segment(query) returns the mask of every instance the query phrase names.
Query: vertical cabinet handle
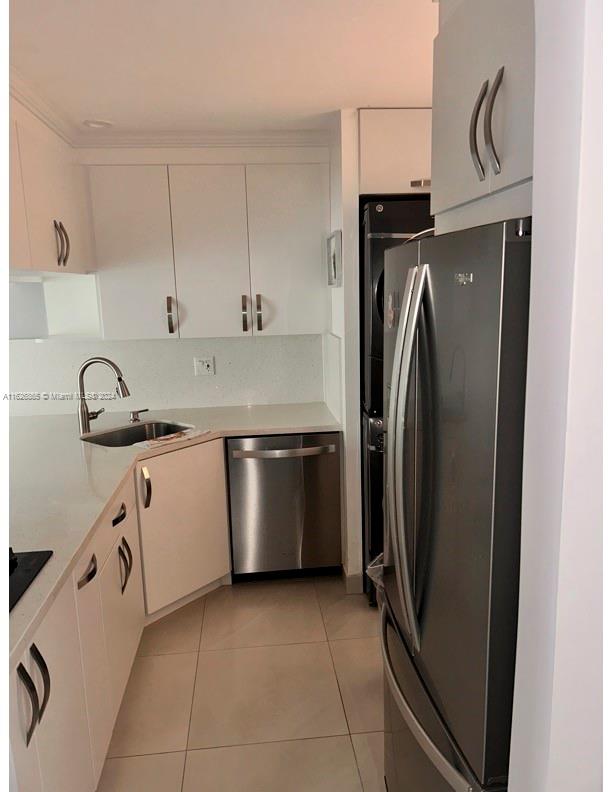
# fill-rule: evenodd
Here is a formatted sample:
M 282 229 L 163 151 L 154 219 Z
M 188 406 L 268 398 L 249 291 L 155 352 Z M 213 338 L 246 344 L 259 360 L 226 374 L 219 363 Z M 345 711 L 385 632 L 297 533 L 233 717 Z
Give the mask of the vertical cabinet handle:
M 128 567 L 128 579 L 131 574 L 133 566 L 133 555 L 130 547 L 125 537 L 122 537 L 122 541 L 121 543 L 127 555 Z
M 261 332 L 263 328 L 262 311 L 262 299 L 261 294 L 256 294 L 256 312 L 257 330 Z
M 81 589 L 94 579 L 97 572 L 97 559 L 95 554 L 93 554 L 89 564 L 88 568 L 81 578 L 77 581 L 77 589 L 80 590 Z
M 147 467 L 143 466 L 141 469 L 142 480 L 143 480 L 145 491 L 143 504 L 145 509 L 149 507 L 151 502 L 152 492 L 152 485 L 150 475 Z
M 40 712 L 38 695 L 33 681 L 28 673 L 22 663 L 18 663 L 17 674 L 28 694 L 30 700 L 32 712 L 31 713 L 30 723 L 26 732 L 26 746 L 29 746 L 36 726 L 39 721 Z
M 43 657 L 35 643 L 30 646 L 30 654 L 38 667 L 42 676 L 44 689 L 43 694 L 43 699 L 39 709 L 38 722 L 41 722 L 50 697 L 51 685 L 51 681 L 48 667 Z
M 62 266 L 64 259 L 65 248 L 64 237 L 62 233 L 60 228 L 60 224 L 55 220 L 53 222 L 56 235 L 57 251 L 57 265 Z
M 70 249 L 71 249 L 69 236 L 63 223 L 60 220 L 59 224 L 59 228 L 65 239 L 66 245 L 65 251 L 63 259 L 63 266 L 66 266 L 70 253 Z
M 242 316 L 242 328 L 243 332 L 248 332 L 248 321 L 247 300 L 247 296 L 243 293 L 242 298 L 241 314 Z
M 470 120 L 469 131 L 469 144 L 470 152 L 479 180 L 484 181 L 485 177 L 485 173 L 478 149 L 477 138 L 477 128 L 478 120 L 481 108 L 488 90 L 488 80 L 485 80 L 481 87 L 475 102 Z
M 118 553 L 120 561 L 121 592 L 123 594 L 127 585 L 129 577 L 129 566 L 127 558 L 122 545 L 120 544 L 118 547 Z
M 119 510 L 116 516 L 112 520 L 112 526 L 115 527 L 123 521 L 127 515 L 127 511 L 126 506 L 124 502 L 122 502 Z M 141 412 L 143 411 L 138 411 Z
M 173 312 L 173 304 L 171 296 L 166 296 L 166 310 L 167 316 L 168 330 L 169 334 L 175 334 L 175 326 Z
M 495 174 L 500 174 L 501 170 L 501 163 L 494 144 L 492 129 L 492 116 L 496 98 L 504 75 L 504 67 L 502 66 L 498 71 L 494 80 L 487 102 L 484 118 L 484 132 L 485 144 L 493 170 Z

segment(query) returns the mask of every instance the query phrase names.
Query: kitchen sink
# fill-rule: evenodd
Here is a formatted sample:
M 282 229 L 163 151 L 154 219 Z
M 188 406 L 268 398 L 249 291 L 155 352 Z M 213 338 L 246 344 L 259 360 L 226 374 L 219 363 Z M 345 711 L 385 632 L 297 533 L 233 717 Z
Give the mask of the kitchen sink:
M 140 421 L 131 424 L 102 431 L 89 433 L 81 436 L 81 439 L 87 442 L 110 447 L 118 447 L 129 446 L 139 442 L 157 439 L 184 432 L 194 427 L 188 425 L 162 421 Z

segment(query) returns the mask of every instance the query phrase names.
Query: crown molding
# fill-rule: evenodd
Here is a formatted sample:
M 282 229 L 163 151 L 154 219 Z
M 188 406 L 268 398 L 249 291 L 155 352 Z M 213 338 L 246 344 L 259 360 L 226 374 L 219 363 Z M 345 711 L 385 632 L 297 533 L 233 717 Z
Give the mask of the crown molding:
M 328 146 L 330 142 L 330 131 L 325 129 L 238 132 L 228 130 L 193 132 L 126 133 L 119 130 L 80 130 L 59 111 L 39 95 L 12 66 L 10 72 L 10 95 L 14 98 L 67 143 L 75 148 L 193 148 L 216 147 L 293 147 Z
M 328 146 L 330 139 L 329 131 L 323 129 L 310 130 L 268 131 L 239 132 L 224 130 L 209 132 L 163 132 L 146 134 L 136 133 L 107 132 L 90 134 L 80 134 L 72 141 L 72 145 L 78 148 L 192 148 L 219 147 L 293 147 Z
M 67 143 L 74 146 L 73 141 L 77 133 L 75 127 L 63 114 L 41 97 L 19 73 L 12 65 L 10 71 L 9 94 Z

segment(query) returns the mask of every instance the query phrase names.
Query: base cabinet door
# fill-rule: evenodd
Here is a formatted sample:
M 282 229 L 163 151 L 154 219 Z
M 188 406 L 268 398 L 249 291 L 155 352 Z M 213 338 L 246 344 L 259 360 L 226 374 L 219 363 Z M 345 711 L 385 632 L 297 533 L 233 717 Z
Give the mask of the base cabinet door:
M 11 705 L 11 741 L 19 792 L 36 792 L 39 788 L 46 792 L 92 792 L 94 788 L 93 768 L 91 755 L 76 609 L 72 579 L 64 585 L 35 634 L 22 660 L 22 677 L 16 671 L 11 674 L 11 692 L 16 693 Z M 29 746 L 25 747 L 24 720 L 24 689 L 28 698 L 29 717 L 36 708 L 38 713 Z M 34 766 L 37 753 L 40 782 L 39 787 Z M 17 694 L 16 684 L 22 688 Z
M 223 440 L 219 439 L 151 458 L 139 464 L 137 468 L 138 506 L 141 534 L 147 613 L 153 613 L 230 573 L 229 532 L 224 449 Z
M 113 721 L 116 717 L 139 643 L 144 625 L 144 605 L 141 560 L 136 509 L 132 508 L 122 524 L 120 534 L 101 572 L 100 581 L 103 620 L 109 667 Z
M 329 198 L 329 166 L 324 164 L 254 164 L 246 166 L 248 219 L 254 335 L 271 335 L 321 333 L 325 332 L 328 293 L 324 251 L 330 223 Z

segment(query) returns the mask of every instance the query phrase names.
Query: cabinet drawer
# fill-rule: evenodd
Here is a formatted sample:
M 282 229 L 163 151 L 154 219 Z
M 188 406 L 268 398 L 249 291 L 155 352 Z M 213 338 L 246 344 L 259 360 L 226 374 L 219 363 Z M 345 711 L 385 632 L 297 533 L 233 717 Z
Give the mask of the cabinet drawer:
M 100 570 L 114 545 L 121 530 L 120 526 L 129 516 L 135 506 L 135 490 L 132 472 L 128 477 L 114 498 L 110 501 L 96 525 L 93 536 L 75 567 L 75 581 L 81 581 L 91 568 L 92 557 L 96 556 L 97 569 Z

